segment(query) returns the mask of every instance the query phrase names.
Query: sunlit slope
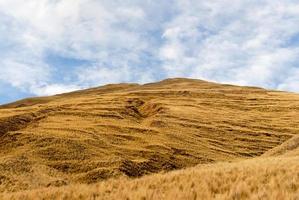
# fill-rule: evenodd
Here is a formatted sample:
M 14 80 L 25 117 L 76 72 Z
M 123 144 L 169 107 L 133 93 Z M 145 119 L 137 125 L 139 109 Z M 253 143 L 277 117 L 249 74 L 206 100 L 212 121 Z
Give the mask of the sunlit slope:
M 102 87 L 49 97 L 30 99 L 24 100 L 4 106 L 0 110 L 0 133 L 1 137 L 0 150 L 0 190 L 14 190 L 35 188 L 47 186 L 59 186 L 71 183 L 91 183 L 112 177 L 123 175 L 131 177 L 136 177 L 155 172 L 173 170 L 205 163 L 210 163 L 218 161 L 227 161 L 258 156 L 275 147 L 299 133 L 299 95 L 290 93 L 269 91 L 258 88 L 223 85 L 196 80 L 182 79 L 171 79 L 147 85 L 127 84 L 109 85 Z
M 299 134 L 293 137 L 280 145 L 271 149 L 264 154 L 263 155 L 264 157 L 269 156 L 299 156 Z

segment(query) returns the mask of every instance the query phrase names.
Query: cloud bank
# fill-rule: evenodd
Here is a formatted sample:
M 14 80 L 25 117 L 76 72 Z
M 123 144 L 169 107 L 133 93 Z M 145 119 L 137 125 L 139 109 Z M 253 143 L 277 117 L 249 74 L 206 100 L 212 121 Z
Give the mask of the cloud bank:
M 299 92 L 299 1 L 295 0 L 218 0 L 213 1 L 193 0 L 148 1 L 126 0 L 118 1 L 94 0 L 0 0 L 0 85 L 9 85 L 24 93 L 35 95 L 50 95 L 108 83 L 123 82 L 138 82 L 143 83 L 158 80 L 169 77 L 189 77 L 234 84 L 259 86 L 269 88 Z

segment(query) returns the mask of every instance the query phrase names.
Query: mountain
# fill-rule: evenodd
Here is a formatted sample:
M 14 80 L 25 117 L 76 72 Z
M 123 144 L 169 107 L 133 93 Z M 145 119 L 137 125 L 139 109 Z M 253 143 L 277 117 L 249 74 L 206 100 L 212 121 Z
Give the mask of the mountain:
M 183 173 L 185 178 L 194 172 L 198 179 L 204 172 L 213 173 L 212 177 L 217 178 L 217 172 L 224 180 L 226 176 L 222 171 L 235 169 L 240 171 L 245 170 L 247 174 L 254 173 L 260 168 L 243 169 L 248 165 L 253 166 L 258 163 L 265 168 L 276 163 L 297 163 L 293 159 L 298 159 L 298 141 L 297 136 L 299 132 L 299 94 L 267 90 L 260 88 L 219 84 L 198 80 L 177 78 L 143 85 L 133 84 L 112 84 L 101 87 L 48 97 L 31 98 L 0 106 L 0 192 L 16 192 L 27 190 L 65 186 L 74 189 L 74 184 L 89 184 L 93 183 L 111 185 L 116 180 L 126 179 L 124 185 L 133 186 L 137 181 L 145 182 L 156 178 L 169 179 L 167 171 L 185 169 L 181 171 L 169 173 L 170 178 Z M 153 187 L 158 187 L 160 183 L 156 179 Z M 213 179 L 204 175 L 204 179 Z M 299 169 L 297 164 L 294 168 Z

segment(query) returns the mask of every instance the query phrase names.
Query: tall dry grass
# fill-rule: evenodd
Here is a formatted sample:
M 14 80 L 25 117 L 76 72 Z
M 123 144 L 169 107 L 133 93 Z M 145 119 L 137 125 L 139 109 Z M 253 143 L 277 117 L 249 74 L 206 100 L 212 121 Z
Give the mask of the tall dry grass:
M 278 146 L 266 152 L 263 156 L 277 156 L 281 155 L 288 156 L 299 156 L 299 135 L 295 135 L 295 136 Z
M 43 199 L 47 200 L 64 199 L 122 199 L 126 200 L 143 199 L 167 199 L 165 200 L 182 199 L 220 199 L 249 199 L 294 200 L 299 199 L 299 157 L 271 157 L 267 158 L 259 158 L 233 163 L 223 163 L 202 165 L 188 169 L 171 172 L 163 174 L 157 174 L 131 180 L 124 178 L 110 180 L 92 185 L 75 185 L 58 188 L 51 188 L 6 194 L 2 194 L 1 199 L 18 199 L 22 200 L 33 199 Z

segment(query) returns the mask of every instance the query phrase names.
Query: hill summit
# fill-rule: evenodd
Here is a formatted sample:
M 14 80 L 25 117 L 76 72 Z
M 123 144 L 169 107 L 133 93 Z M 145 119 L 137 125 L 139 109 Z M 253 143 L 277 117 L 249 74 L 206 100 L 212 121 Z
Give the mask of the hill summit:
M 0 106 L 0 190 L 10 192 L 47 187 L 87 183 L 94 183 L 111 178 L 126 177 L 135 178 L 150 174 L 186 168 L 201 164 L 212 164 L 218 162 L 231 162 L 260 156 L 266 154 L 272 155 L 276 152 L 282 152 L 281 148 L 288 145 L 283 143 L 298 134 L 299 128 L 299 94 L 266 90 L 261 88 L 226 85 L 191 79 L 168 79 L 160 82 L 142 85 L 136 84 L 112 84 L 96 88 L 48 97 L 31 98 Z M 276 148 L 272 153 L 267 151 Z

